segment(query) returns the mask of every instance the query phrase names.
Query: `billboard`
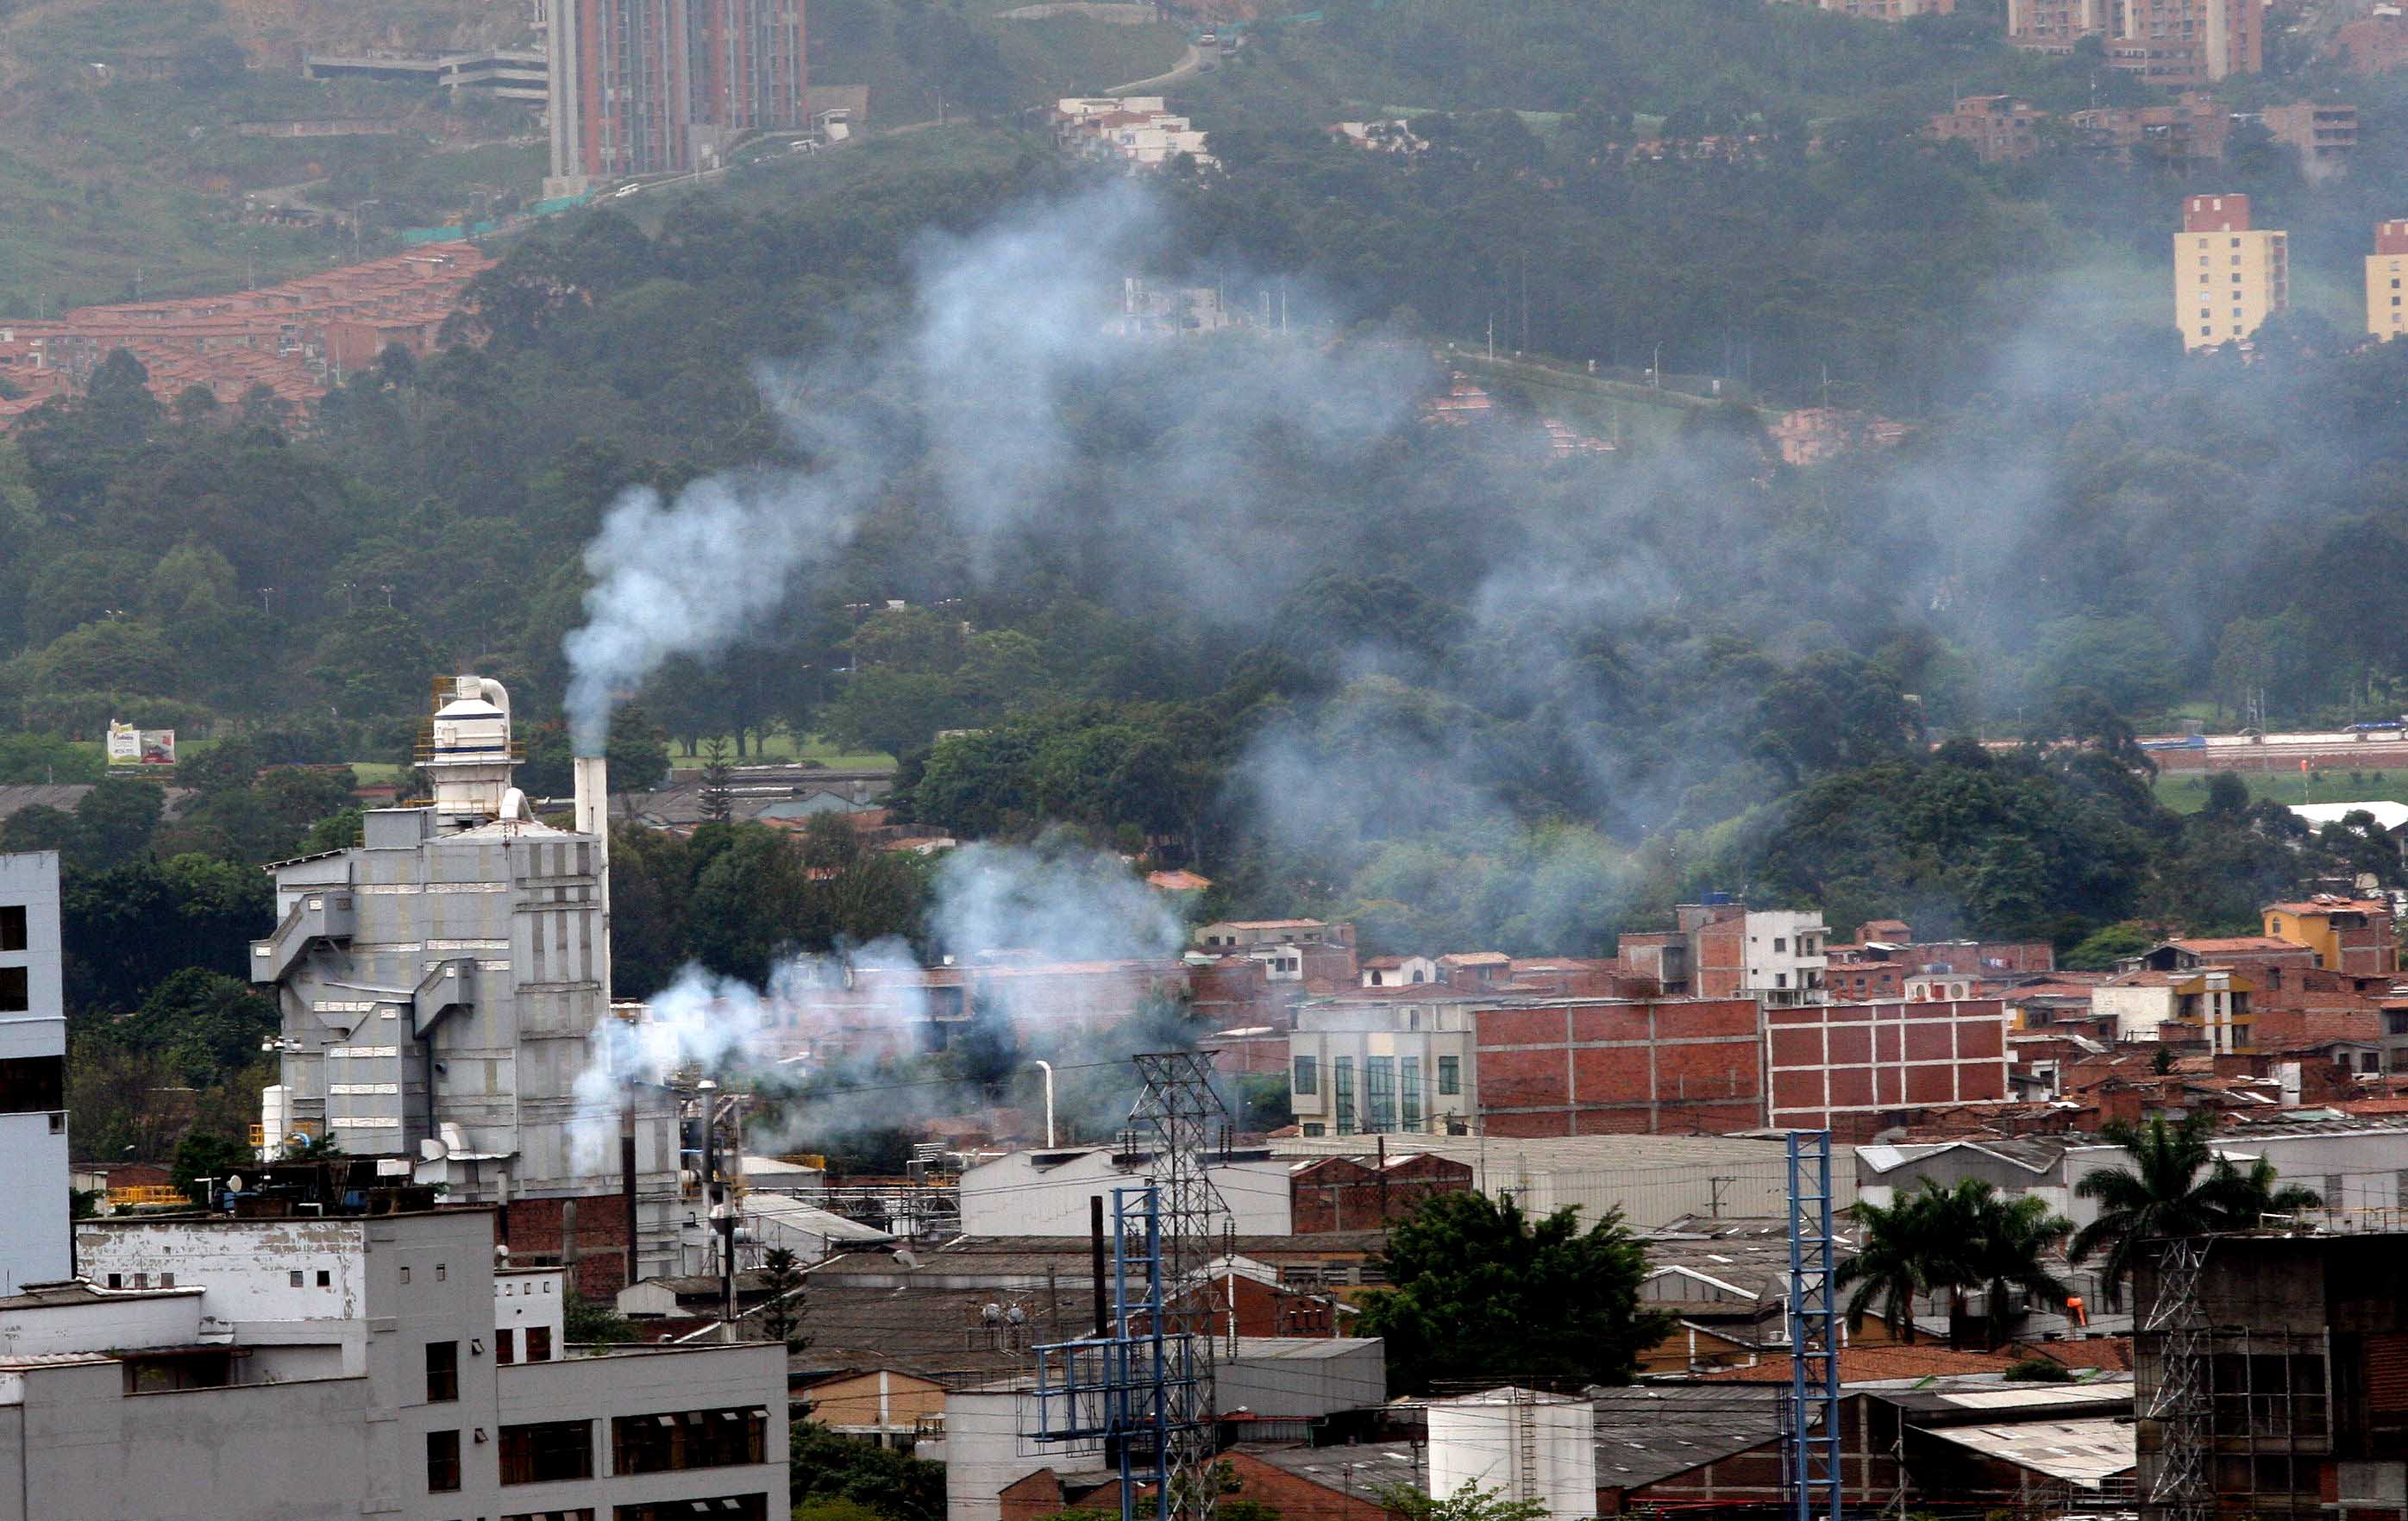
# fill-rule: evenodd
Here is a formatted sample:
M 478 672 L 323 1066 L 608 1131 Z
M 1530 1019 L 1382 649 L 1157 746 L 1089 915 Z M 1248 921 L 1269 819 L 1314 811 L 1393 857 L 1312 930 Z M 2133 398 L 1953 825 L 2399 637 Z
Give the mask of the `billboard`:
M 138 730 L 130 725 L 113 722 L 108 727 L 106 748 L 108 765 L 172 765 L 176 763 L 176 737 L 174 730 Z

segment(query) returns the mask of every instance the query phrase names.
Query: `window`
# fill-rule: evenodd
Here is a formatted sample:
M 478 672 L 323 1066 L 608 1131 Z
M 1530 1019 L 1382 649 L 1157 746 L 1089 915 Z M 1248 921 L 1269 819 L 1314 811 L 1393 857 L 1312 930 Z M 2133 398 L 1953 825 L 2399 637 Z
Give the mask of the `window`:
M 120 1272 L 111 1272 L 107 1274 L 106 1286 L 110 1289 L 119 1289 L 123 1286 L 122 1276 Z
M 1299 1095 L 1313 1095 L 1317 1093 L 1318 1069 L 1318 1059 L 1311 1056 L 1299 1056 L 1294 1059 L 1293 1093 Z
M 426 1439 L 426 1474 L 428 1490 L 432 1493 L 452 1492 L 461 1489 L 460 1431 L 453 1429 L 428 1432 Z
M 315 1272 L 315 1285 L 319 1287 L 331 1287 L 331 1270 L 320 1269 Z M 405 1279 L 407 1275 L 407 1268 L 404 1272 Z
M 571 1420 L 501 1427 L 499 1434 L 500 1484 L 511 1485 L 588 1479 L 594 1476 L 592 1422 L 584 1420 Z
M 1355 1133 L 1354 1090 L 1354 1070 L 1353 1058 L 1340 1057 L 1334 1059 L 1334 1078 L 1333 1105 L 1337 1134 L 1342 1136 Z
M 0 967 L 0 1012 L 22 1012 L 30 1009 L 29 968 L 20 967 Z
M 458 1398 L 458 1344 L 456 1341 L 428 1342 L 424 1347 L 425 1381 L 425 1399 L 428 1403 L 455 1401 Z
M 411 1270 L 409 1266 L 405 1264 L 398 1268 L 398 1281 L 402 1284 L 408 1284 L 411 1280 Z
M 524 1338 L 525 1360 L 532 1362 L 549 1361 L 552 1358 L 552 1331 L 548 1326 L 527 1327 Z
M 1461 1092 L 1460 1071 L 1460 1058 L 1455 1056 L 1440 1056 L 1437 1059 L 1437 1092 L 1442 1096 L 1458 1096 Z
M 177 1286 L 174 1272 L 164 1272 L 160 1275 L 158 1286 L 162 1288 L 173 1288 Z
M 639 1474 L 765 1462 L 767 1412 L 762 1407 L 666 1413 L 616 1417 L 612 1423 L 612 1466 L 615 1474 Z
M 64 1057 L 50 1056 L 0 1059 L 0 1113 L 27 1114 L 64 1110 Z M 22 979 L 23 969 L 0 968 L 0 979 L 13 969 Z
M 292 1270 L 289 1274 L 289 1286 L 299 1287 L 304 1286 L 304 1272 L 300 1270 Z
M 1423 1106 L 1421 1059 L 1409 1056 L 1398 1058 L 1399 1082 L 1399 1114 L 1400 1129 L 1410 1132 L 1418 1132 L 1422 1127 Z
M 1386 1133 L 1396 1129 L 1396 1059 L 1390 1056 L 1369 1056 L 1365 1059 L 1364 1080 L 1365 1109 L 1363 1129 L 1368 1133 Z
M 694 1521 L 697 1517 L 708 1517 L 711 1521 L 767 1521 L 767 1497 L 758 1493 L 709 1500 L 663 1501 L 614 1507 L 612 1521 Z
M 499 1521 L 595 1521 L 595 1512 L 592 1507 L 566 1511 L 558 1510 L 500 1516 Z
M 1772 949 L 1775 954 L 1785 954 L 1787 949 L 1787 942 L 1785 937 L 1774 937 L 1772 944 Z
M 438 1262 L 436 1266 L 436 1276 L 437 1282 L 442 1282 L 447 1280 L 448 1273 L 446 1265 Z
M 1776 988 L 1785 988 L 1788 985 L 1788 973 L 1783 972 L 1774 974 L 1774 978 Z
M 496 1335 L 495 1359 L 497 1365 L 509 1365 L 515 1362 L 516 1330 L 509 1328 L 497 1329 Z
M 1303 1135 L 1310 1137 L 1320 1137 L 1326 1134 L 1326 1126 L 1320 1122 L 1305 1122 L 1301 1128 Z
M 25 905 L 0 905 L 0 952 L 21 952 L 28 949 L 28 926 L 27 910 Z

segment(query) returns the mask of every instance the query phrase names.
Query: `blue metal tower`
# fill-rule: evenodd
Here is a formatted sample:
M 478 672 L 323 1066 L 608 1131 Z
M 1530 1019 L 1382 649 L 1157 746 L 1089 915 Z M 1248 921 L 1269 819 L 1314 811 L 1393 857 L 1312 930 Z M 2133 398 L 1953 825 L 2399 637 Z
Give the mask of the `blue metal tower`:
M 1210 1414 L 1201 1393 L 1209 1373 L 1200 1365 L 1196 1335 L 1168 1325 L 1160 1193 L 1156 1184 L 1111 1190 L 1111 1306 L 1108 1324 L 1096 1337 L 1037 1346 L 1038 1441 L 1101 1441 L 1118 1474 L 1123 1521 L 1135 1521 L 1137 1496 L 1150 1484 L 1167 1497 L 1158 1511 L 1173 1510 L 1185 1456 Z
M 1790 1268 L 1788 1299 L 1793 1363 L 1784 1438 L 1784 1485 L 1793 1521 L 1814 1521 L 1819 1500 L 1825 1521 L 1842 1521 L 1842 1506 L 1838 1356 L 1840 1346 L 1836 1292 L 1829 1131 L 1788 1131 L 1786 1148 Z

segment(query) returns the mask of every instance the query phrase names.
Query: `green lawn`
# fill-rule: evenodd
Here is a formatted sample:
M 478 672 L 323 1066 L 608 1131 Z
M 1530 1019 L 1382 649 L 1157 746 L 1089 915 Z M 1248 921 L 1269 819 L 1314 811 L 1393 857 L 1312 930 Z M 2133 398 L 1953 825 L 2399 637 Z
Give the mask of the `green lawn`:
M 2408 767 L 2383 771 L 2360 771 L 2356 782 L 2348 770 L 2321 771 L 2303 775 L 2296 770 L 2237 773 L 2248 786 L 2253 800 L 2271 799 L 2286 805 L 2376 801 L 2408 802 Z M 2161 775 L 2153 787 L 2159 801 L 2178 813 L 2197 812 L 2205 803 L 2208 773 L 2187 772 Z
M 848 752 L 816 735 L 798 737 L 782 732 L 759 742 L 743 758 L 736 755 L 734 735 L 725 736 L 730 763 L 749 764 L 814 760 L 832 770 L 890 769 L 896 765 L 895 758 L 882 752 Z M 702 762 L 699 752 L 689 758 L 679 746 L 672 745 L 672 765 L 681 769 L 697 769 Z

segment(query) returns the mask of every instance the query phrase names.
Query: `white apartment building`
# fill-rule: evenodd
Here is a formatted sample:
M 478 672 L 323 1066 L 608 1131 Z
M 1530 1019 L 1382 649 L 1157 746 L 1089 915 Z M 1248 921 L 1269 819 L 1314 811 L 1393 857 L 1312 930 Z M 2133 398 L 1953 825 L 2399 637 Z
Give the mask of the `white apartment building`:
M 1464 1133 L 1472 1114 L 1475 1048 L 1471 1002 L 1441 987 L 1431 987 L 1424 996 L 1430 1002 L 1335 1002 L 1303 1006 L 1289 1038 L 1291 1109 L 1305 1136 Z

